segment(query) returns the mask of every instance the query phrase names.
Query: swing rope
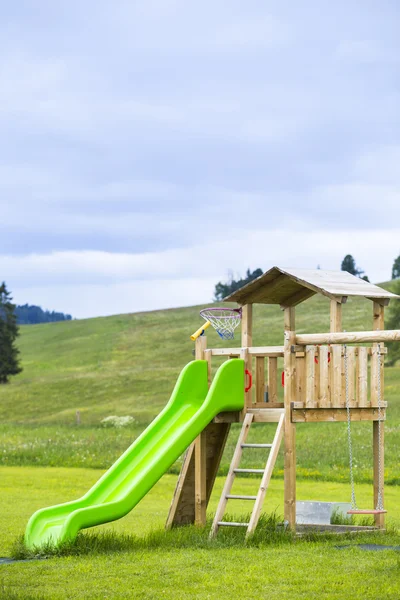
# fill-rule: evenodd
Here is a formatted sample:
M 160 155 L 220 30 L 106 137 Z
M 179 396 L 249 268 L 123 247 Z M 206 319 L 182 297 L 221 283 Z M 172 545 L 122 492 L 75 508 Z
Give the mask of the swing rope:
M 351 493 L 351 511 L 358 511 L 355 489 L 353 462 L 353 451 L 351 429 L 350 396 L 349 391 L 348 360 L 347 349 L 347 345 L 344 345 L 345 386 L 346 405 L 347 417 L 347 433 L 349 453 L 349 458 Z M 378 468 L 379 478 L 377 500 L 375 511 L 380 512 L 384 512 L 382 485 L 382 478 L 381 469 L 382 465 L 381 446 L 381 429 L 382 415 L 381 392 L 381 355 L 380 344 L 377 344 L 377 351 L 378 362 L 377 385 L 378 413 Z M 359 511 L 362 512 L 369 512 L 367 511 Z

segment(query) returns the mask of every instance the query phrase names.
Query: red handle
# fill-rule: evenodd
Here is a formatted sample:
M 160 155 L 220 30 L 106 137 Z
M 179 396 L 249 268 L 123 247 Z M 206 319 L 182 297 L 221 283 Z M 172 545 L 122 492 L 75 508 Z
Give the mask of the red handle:
M 245 391 L 246 393 L 251 389 L 252 385 L 252 376 L 251 372 L 247 369 L 246 368 L 245 373 L 248 377 L 249 386 L 245 387 Z

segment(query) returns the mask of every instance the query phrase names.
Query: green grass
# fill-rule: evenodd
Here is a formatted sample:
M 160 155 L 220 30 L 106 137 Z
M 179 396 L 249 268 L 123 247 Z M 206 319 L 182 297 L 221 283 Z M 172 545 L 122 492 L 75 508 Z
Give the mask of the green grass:
M 126 449 L 167 402 L 181 368 L 192 359 L 193 344 L 188 336 L 201 322 L 197 307 L 186 308 L 59 323 L 22 327 L 19 341 L 24 371 L 8 385 L 0 387 L 0 464 L 106 468 Z M 345 424 L 301 424 L 297 429 L 298 477 L 316 480 L 348 481 L 348 462 Z M 400 483 L 398 452 L 400 444 L 400 367 L 386 368 L 385 394 L 389 405 L 386 429 L 386 481 L 388 485 Z M 282 344 L 283 313 L 277 306 L 255 306 L 254 345 Z M 357 482 L 370 482 L 372 474 L 371 427 L 365 423 L 354 423 L 353 428 Z M 298 308 L 297 331 L 326 331 L 329 327 L 329 301 L 322 297 L 315 297 Z M 363 300 L 350 299 L 344 308 L 344 329 L 353 330 L 371 327 L 371 302 Z M 132 415 L 136 422 L 123 429 L 102 428 L 101 420 L 110 415 Z M 221 473 L 226 473 L 237 435 L 237 426 L 233 426 L 221 467 Z M 264 441 L 272 436 L 273 426 L 265 425 L 252 428 L 253 441 Z M 255 461 L 261 465 L 264 457 L 261 451 L 244 457 L 244 467 Z M 208 337 L 210 346 L 224 346 L 212 329 Z M 280 455 L 274 477 L 283 477 L 283 461 Z M 81 413 L 81 426 L 76 425 L 76 410 Z M 176 473 L 180 467 L 179 460 L 170 471 Z
M 397 599 L 400 594 L 400 553 L 391 550 L 378 553 L 362 551 L 356 548 L 360 542 L 400 546 L 400 535 L 394 530 L 400 526 L 400 489 L 394 486 L 388 489 L 387 501 L 390 514 L 390 532 L 386 534 L 377 533 L 340 537 L 310 535 L 307 539 L 296 539 L 276 528 L 275 517 L 264 516 L 256 535 L 248 544 L 244 543 L 242 531 L 225 530 L 213 544 L 208 542 L 208 529 L 187 527 L 167 532 L 162 530 L 176 478 L 166 474 L 134 511 L 119 521 L 98 527 L 80 535 L 76 544 L 65 548 L 53 558 L 0 565 L 0 598 L 67 598 L 144 598 L 189 599 L 276 598 L 311 599 L 315 598 L 366 599 L 386 598 Z M 0 468 L 0 490 L 2 501 L 2 514 L 8 517 L 0 520 L 0 556 L 19 551 L 18 540 L 32 511 L 49 503 L 69 500 L 84 492 L 100 475 L 99 471 L 84 469 L 15 468 Z M 349 487 L 338 483 L 299 482 L 298 499 L 347 500 Z M 268 513 L 282 514 L 283 483 L 279 480 L 272 483 L 265 508 Z M 210 508 L 210 514 L 214 511 L 224 480 L 218 477 Z M 238 483 L 244 493 L 250 493 L 255 481 L 242 478 Z M 369 486 L 361 485 L 358 491 L 363 502 L 367 499 L 371 491 Z M 351 548 L 337 549 L 345 544 Z

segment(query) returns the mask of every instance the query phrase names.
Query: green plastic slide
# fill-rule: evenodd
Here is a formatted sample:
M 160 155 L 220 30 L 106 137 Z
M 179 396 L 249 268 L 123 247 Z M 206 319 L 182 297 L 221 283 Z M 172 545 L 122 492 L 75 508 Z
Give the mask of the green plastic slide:
M 242 410 L 244 403 L 244 361 L 239 359 L 226 361 L 218 370 L 210 389 L 208 389 L 208 366 L 206 361 L 198 360 L 191 362 L 182 370 L 168 404 L 158 416 L 114 464 L 84 496 L 74 501 L 38 510 L 29 520 L 25 535 L 25 542 L 28 548 L 37 548 L 49 543 L 58 544 L 66 540 L 73 540 L 81 529 L 94 526 L 121 518 L 132 510 L 212 419 L 220 412 Z

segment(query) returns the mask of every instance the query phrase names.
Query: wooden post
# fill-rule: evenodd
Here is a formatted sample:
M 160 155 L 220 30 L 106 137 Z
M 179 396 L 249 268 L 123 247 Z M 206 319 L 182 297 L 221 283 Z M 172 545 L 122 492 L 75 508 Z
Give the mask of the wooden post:
M 199 526 L 206 526 L 206 498 L 207 494 L 206 485 L 206 444 L 207 440 L 205 430 L 195 439 L 195 524 Z M 203 335 L 196 339 L 195 348 L 195 358 L 201 360 L 205 358 L 205 352 L 207 345 L 207 341 L 206 336 Z
M 374 507 L 376 506 L 378 498 L 379 488 L 381 488 L 382 502 L 384 498 L 384 421 L 373 421 L 373 476 L 374 498 Z M 373 302 L 373 330 L 384 330 L 384 305 L 377 302 Z M 374 515 L 375 526 L 379 528 L 384 528 L 385 524 L 385 514 Z M 383 368 L 381 368 L 381 403 L 384 399 L 384 391 Z M 377 350 L 377 343 L 372 347 Z M 373 356 L 372 359 L 377 358 Z M 380 436 L 379 434 L 380 427 Z
M 241 346 L 243 351 L 252 346 L 253 314 L 253 304 L 247 304 L 242 307 L 241 332 Z M 245 395 L 245 404 L 243 413 L 243 417 L 246 411 L 246 408 L 250 408 L 252 404 L 252 388 Z M 245 356 L 240 356 L 245 358 L 245 369 L 246 369 L 252 372 L 252 357 L 248 352 L 244 352 Z
M 195 449 L 195 524 L 198 526 L 206 526 L 206 509 L 207 505 L 206 500 L 207 493 L 206 486 L 206 445 L 207 439 L 205 430 L 203 430 L 196 440 Z
M 242 347 L 252 347 L 252 335 L 253 325 L 252 321 L 253 309 L 253 304 L 247 304 L 242 307 L 241 332 L 241 343 Z
M 284 374 L 285 378 L 284 397 L 285 418 L 284 441 L 285 439 L 284 460 L 284 518 L 290 528 L 295 530 L 296 524 L 296 426 L 291 420 L 291 414 L 292 404 L 295 400 L 296 387 L 295 354 L 292 350 L 292 347 L 295 343 L 295 307 L 289 307 L 284 309 L 284 327 L 285 331 L 284 350 Z
M 331 350 L 330 381 L 330 386 L 331 406 L 336 407 L 336 408 L 344 405 L 344 395 L 342 396 L 342 359 L 341 348 L 333 346 Z M 330 306 L 330 333 L 342 332 L 342 304 L 335 299 L 331 299 Z
M 335 299 L 331 299 L 330 308 L 330 332 L 338 332 L 342 331 L 342 304 Z

